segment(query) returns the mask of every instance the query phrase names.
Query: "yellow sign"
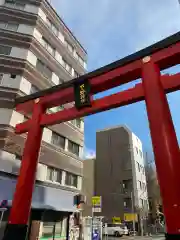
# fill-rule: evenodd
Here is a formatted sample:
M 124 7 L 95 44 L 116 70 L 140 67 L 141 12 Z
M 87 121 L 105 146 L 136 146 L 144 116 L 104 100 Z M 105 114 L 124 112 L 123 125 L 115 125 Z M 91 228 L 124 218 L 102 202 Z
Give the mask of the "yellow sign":
M 85 103 L 86 99 L 85 100 L 86 97 L 85 84 L 81 84 L 80 87 L 80 99 L 81 103 Z
M 113 217 L 112 220 L 113 223 L 121 223 L 121 221 L 120 217 Z
M 92 199 L 92 203 L 93 207 L 101 207 L 101 196 L 93 196 Z
M 124 216 L 124 221 L 130 222 L 131 221 L 136 221 L 137 223 L 138 219 L 137 214 L 129 213 L 125 213 Z

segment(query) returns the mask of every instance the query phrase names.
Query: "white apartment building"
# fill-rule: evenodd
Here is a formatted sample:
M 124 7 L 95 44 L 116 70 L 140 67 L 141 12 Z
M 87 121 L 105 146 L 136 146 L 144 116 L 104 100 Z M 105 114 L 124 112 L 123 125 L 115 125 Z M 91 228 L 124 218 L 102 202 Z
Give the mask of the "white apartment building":
M 86 70 L 87 53 L 59 16 L 55 10 L 47 0 L 0 0 L 0 200 L 5 199 L 11 201 L 12 199 L 17 176 L 19 172 L 24 143 L 26 135 L 14 135 L 14 129 L 16 124 L 24 121 L 27 116 L 24 116 L 14 110 L 14 99 L 23 96 L 63 83 L 84 74 Z M 67 122 L 44 129 L 42 145 L 37 172 L 36 190 L 33 198 L 34 204 L 47 205 L 57 209 L 57 211 L 66 210 L 73 211 L 73 196 L 81 191 L 82 183 L 82 172 L 83 164 L 81 159 L 83 150 L 84 138 L 84 123 L 82 118 Z M 68 107 L 69 104 L 49 110 L 54 111 Z M 42 201 L 41 195 L 43 191 L 44 197 Z M 67 199 L 61 201 L 58 199 Z
M 145 170 L 145 165 L 143 152 L 142 143 L 140 139 L 133 133 L 131 135 L 132 139 L 133 153 L 132 163 L 133 177 L 133 181 L 135 192 L 134 190 L 135 196 L 135 202 L 136 206 L 139 206 L 139 208 L 144 208 L 142 207 L 148 208 L 148 203 L 147 184 Z

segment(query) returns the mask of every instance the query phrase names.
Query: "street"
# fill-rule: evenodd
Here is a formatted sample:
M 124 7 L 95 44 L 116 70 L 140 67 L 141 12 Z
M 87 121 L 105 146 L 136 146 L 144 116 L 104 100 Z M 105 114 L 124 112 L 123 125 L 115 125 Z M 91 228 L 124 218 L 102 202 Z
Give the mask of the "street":
M 159 236 L 148 237 L 144 236 L 146 237 L 137 236 L 133 237 L 134 236 L 127 237 L 117 238 L 113 237 L 109 237 L 104 240 L 118 240 L 116 239 L 121 240 L 163 240 L 166 238 L 162 235 L 157 235 Z

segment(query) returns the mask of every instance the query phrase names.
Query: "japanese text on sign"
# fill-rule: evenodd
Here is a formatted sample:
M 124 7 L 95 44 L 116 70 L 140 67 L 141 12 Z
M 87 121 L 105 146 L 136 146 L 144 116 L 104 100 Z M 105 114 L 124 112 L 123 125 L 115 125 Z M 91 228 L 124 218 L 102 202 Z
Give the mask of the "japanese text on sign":
M 74 87 L 75 99 L 75 104 L 77 109 L 80 109 L 84 107 L 91 106 L 90 89 L 90 85 L 88 81 L 86 80 L 87 81 L 79 82 L 75 83 Z

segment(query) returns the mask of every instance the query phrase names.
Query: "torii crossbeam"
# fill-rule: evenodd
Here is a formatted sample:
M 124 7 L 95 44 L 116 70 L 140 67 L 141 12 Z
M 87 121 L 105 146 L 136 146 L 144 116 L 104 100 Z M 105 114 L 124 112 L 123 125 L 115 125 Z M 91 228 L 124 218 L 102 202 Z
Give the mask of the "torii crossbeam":
M 31 205 L 32 195 L 35 180 L 35 176 L 39 153 L 42 137 L 43 127 L 55 124 L 118 107 L 145 100 L 153 146 L 157 171 L 163 202 L 167 230 L 166 239 L 180 239 L 180 172 L 179 147 L 168 104 L 166 94 L 180 89 L 180 73 L 172 75 L 161 75 L 160 71 L 169 67 L 179 64 L 180 60 L 180 32 L 175 34 L 147 48 L 113 63 L 71 81 L 34 94 L 16 99 L 16 110 L 26 115 L 32 113 L 31 119 L 16 125 L 16 133 L 19 134 L 28 132 L 23 155 L 22 162 L 16 188 L 8 223 L 3 240 L 13 240 L 11 239 L 25 240 Z M 53 107 L 62 105 L 70 102 L 77 101 L 74 92 L 74 84 L 83 84 L 88 81 L 90 88 L 91 106 L 78 109 L 74 106 L 72 108 L 62 110 L 56 113 L 48 114 L 46 110 Z M 132 81 L 141 78 L 143 82 L 130 89 L 93 101 L 92 95 Z

